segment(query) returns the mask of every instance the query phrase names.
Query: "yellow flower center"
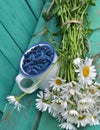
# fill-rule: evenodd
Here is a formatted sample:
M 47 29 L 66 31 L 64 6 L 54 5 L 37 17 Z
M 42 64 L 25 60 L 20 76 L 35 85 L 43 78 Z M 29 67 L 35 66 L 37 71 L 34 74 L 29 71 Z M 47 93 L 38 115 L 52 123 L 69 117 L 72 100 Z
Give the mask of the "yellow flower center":
M 72 87 L 75 87 L 76 86 L 75 83 L 72 82 Z
M 94 89 L 90 89 L 89 91 L 91 94 L 95 94 L 95 90 Z
M 94 119 L 98 118 L 96 117 L 98 116 L 93 116 Z
M 83 116 L 79 116 L 78 119 L 78 120 L 82 121 L 83 120 L 86 118 L 86 115 L 81 115 Z
M 71 102 L 67 101 L 67 105 L 70 105 L 70 103 Z
M 59 79 L 56 79 L 55 82 L 57 85 L 61 85 L 62 83 L 63 82 Z
M 58 105 L 61 105 L 61 102 L 56 102 L 58 101 L 54 102 Z
M 90 72 L 88 65 L 87 67 L 86 65 L 83 69 L 83 73 L 84 77 L 88 77 L 88 76 Z

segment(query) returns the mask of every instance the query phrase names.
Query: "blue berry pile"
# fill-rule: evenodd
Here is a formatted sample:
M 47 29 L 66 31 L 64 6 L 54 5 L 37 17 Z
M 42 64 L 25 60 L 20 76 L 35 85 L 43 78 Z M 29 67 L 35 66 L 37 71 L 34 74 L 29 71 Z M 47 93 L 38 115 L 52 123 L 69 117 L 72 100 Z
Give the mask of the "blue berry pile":
M 23 69 L 27 74 L 31 75 L 35 75 L 39 74 L 48 68 L 52 61 L 54 56 L 54 51 L 52 47 L 47 45 L 44 45 L 40 46 L 42 45 L 37 45 L 28 52 L 24 54 L 23 64 L 22 65 Z

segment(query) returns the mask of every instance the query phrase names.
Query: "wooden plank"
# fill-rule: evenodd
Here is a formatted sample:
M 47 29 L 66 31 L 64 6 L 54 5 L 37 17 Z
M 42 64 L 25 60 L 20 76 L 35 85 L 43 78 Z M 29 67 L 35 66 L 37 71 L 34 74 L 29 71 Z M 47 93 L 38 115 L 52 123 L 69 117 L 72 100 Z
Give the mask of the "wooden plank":
M 90 55 L 93 56 L 97 54 L 100 54 L 100 30 L 95 31 L 92 35 L 91 35 L 89 39 L 90 41 Z M 98 19 L 99 20 L 100 22 L 100 19 Z M 95 50 L 94 48 L 95 45 Z
M 42 115 L 42 117 L 40 121 L 40 123 L 38 129 L 39 130 L 61 130 L 59 126 L 58 127 L 58 123 L 56 119 L 51 116 L 51 115 L 46 112 L 45 111 Z
M 37 20 L 38 20 L 42 10 L 44 4 L 42 0 L 36 0 L 38 1 L 34 0 L 25 0 L 27 4 L 31 10 L 34 15 L 36 16 Z
M 4 52 L 4 54 L 15 69 L 18 70 L 19 62 L 19 60 L 22 54 L 20 50 L 19 49 L 16 44 L 9 35 L 8 33 L 4 28 L 0 22 L 0 50 L 3 54 Z
M 88 18 L 90 22 L 90 27 L 93 29 L 99 28 L 99 29 L 98 29 L 91 34 L 89 38 L 90 42 L 90 54 L 91 56 L 96 54 L 100 53 L 100 40 L 99 36 L 100 38 L 100 0 L 96 0 L 96 6 L 91 6 L 88 10 L 88 15 L 89 13 Z M 95 50 L 94 48 L 95 46 Z
M 47 4 L 51 4 L 49 3 L 53 0 L 44 0 Z
M 0 121 L 2 117 L 3 115 L 3 113 L 0 109 Z
M 88 126 L 79 128 L 78 130 L 99 130 L 100 128 L 100 126 L 98 125 L 94 125 L 96 126 Z
M 100 67 L 100 0 L 96 0 L 96 6 L 91 6 L 88 11 L 88 15 L 89 13 L 88 17 L 90 22 L 90 27 L 93 29 L 99 28 L 99 29 L 98 29 L 92 33 L 89 37 L 89 41 L 90 43 L 89 42 L 90 46 L 90 56 L 95 56 L 97 57 L 95 57 L 94 61 L 95 60 L 96 67 L 98 75 L 97 76 L 97 81 L 100 82 L 100 70 L 99 65 Z M 96 55 L 99 55 L 97 56 Z
M 46 1 L 46 0 L 42 0 L 44 4 Z
M 38 33 L 42 31 L 43 31 L 43 30 L 45 26 L 44 20 L 41 15 L 40 18 L 34 33 L 29 45 L 30 48 L 34 43 L 43 42 L 41 41 L 46 41 L 47 40 L 45 36 L 46 35 L 39 35 Z M 36 35 L 34 37 L 34 34 L 38 34 Z
M 90 6 L 88 10 L 88 18 L 90 23 L 90 27 L 95 29 L 96 28 L 100 27 L 100 21 L 99 23 L 100 17 L 100 0 L 95 0 L 96 4 L 96 6 Z
M 12 90 L 14 82 L 15 77 L 17 73 L 15 69 L 13 67 L 1 52 L 0 50 L 0 75 L 1 73 L 0 80 L 0 109 L 3 113 L 4 106 L 6 102 L 6 96 L 10 94 Z
M 38 23 L 32 38 L 30 42 L 29 47 L 31 47 L 34 43 L 43 42 L 50 42 L 51 38 L 51 37 L 48 33 L 44 34 L 43 34 L 45 27 L 46 24 L 42 16 L 43 11 L 44 13 L 44 9 L 45 9 L 48 7 L 48 1 L 45 5 L 45 6 L 43 10 L 41 13 L 41 15 Z M 50 31 L 54 33 L 58 31 L 59 29 L 56 25 L 56 19 L 54 18 L 51 20 L 50 21 L 48 24 L 48 28 L 49 26 Z M 54 37 L 55 41 L 59 43 L 60 39 L 60 37 L 55 37 L 55 39 Z
M 0 20 L 5 27 L 16 42 L 21 50 L 24 51 L 28 45 L 29 41 L 34 30 L 36 25 L 37 21 L 35 17 L 30 10 L 27 5 L 25 1 L 23 0 L 19 1 L 21 0 L 9 0 L 11 1 L 7 0 L 1 0 L 0 3 Z

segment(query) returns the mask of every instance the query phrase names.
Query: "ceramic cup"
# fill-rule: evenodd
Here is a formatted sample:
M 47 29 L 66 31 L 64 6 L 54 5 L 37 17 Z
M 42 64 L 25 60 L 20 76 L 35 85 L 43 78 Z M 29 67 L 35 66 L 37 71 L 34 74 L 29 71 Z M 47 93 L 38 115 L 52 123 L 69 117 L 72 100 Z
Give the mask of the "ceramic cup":
M 54 78 L 56 76 L 57 70 L 57 64 L 55 64 L 55 65 L 44 78 L 37 86 L 33 87 L 31 86 L 34 86 L 48 70 L 49 69 L 50 69 L 53 64 L 57 61 L 57 56 L 54 48 L 50 43 L 44 42 L 39 43 L 35 44 L 24 53 L 20 61 L 20 71 L 21 73 L 17 75 L 16 80 L 17 83 L 20 89 L 24 92 L 31 93 L 38 89 L 39 88 L 43 90 L 44 90 L 44 89 L 49 87 L 49 82 L 50 78 Z

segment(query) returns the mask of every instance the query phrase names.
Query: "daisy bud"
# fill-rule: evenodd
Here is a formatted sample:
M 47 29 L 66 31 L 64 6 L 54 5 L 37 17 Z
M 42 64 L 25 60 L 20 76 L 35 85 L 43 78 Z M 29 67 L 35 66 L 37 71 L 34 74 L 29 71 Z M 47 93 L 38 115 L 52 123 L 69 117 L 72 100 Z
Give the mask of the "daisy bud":
M 80 58 L 76 58 L 73 62 L 75 65 L 79 66 L 79 65 L 81 61 L 81 59 Z

